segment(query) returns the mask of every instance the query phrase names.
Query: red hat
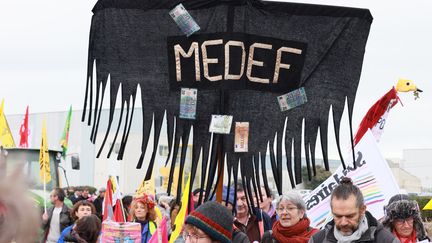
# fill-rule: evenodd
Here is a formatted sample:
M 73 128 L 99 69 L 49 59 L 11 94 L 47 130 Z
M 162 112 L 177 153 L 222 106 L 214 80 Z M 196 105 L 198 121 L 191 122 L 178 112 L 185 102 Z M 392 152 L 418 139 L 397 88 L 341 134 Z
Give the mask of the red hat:
M 148 209 L 153 209 L 156 204 L 155 203 L 150 196 L 144 193 L 143 196 L 136 198 L 134 200 L 135 203 L 139 203 L 137 202 L 144 204 L 142 205 L 146 205 Z

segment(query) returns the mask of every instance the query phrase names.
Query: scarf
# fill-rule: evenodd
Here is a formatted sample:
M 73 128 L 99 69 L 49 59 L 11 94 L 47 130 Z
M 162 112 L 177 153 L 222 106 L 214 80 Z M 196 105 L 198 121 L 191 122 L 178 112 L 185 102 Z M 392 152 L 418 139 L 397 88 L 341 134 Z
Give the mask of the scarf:
M 334 235 L 337 240 L 338 243 L 348 243 L 353 242 L 359 239 L 360 239 L 364 232 L 366 232 L 369 226 L 368 227 L 368 222 L 365 215 L 360 221 L 358 229 L 348 236 L 344 236 L 335 226 L 334 229 Z
M 417 242 L 416 231 L 414 228 L 410 236 L 406 237 L 404 237 L 400 235 L 399 235 L 395 229 L 393 229 L 393 234 L 398 238 L 401 243 L 413 243 Z
M 268 212 L 267 213 L 270 217 L 271 218 L 276 212 L 276 211 L 275 207 L 271 204 L 270 203 L 270 207 Z
M 292 226 L 288 227 L 286 227 L 282 226 L 279 220 L 275 222 L 274 226 L 272 228 L 273 236 L 276 240 L 280 242 L 301 243 L 306 243 L 308 242 L 310 237 L 318 231 L 318 230 L 313 228 L 309 230 L 310 220 L 307 218 L 302 218 L 298 223 Z

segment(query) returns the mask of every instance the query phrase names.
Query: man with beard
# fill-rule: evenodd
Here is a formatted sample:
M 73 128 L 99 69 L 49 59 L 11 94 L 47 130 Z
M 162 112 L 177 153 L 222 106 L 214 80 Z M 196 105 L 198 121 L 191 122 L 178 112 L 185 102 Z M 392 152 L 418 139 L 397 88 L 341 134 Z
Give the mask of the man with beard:
M 58 240 L 62 231 L 67 227 L 72 224 L 72 219 L 70 215 L 69 209 L 65 203 L 64 205 L 64 200 L 66 195 L 62 188 L 55 188 L 51 191 L 50 198 L 51 202 L 53 206 L 51 207 L 42 215 L 44 235 L 44 240 L 41 242 L 52 243 L 56 243 Z
M 366 209 L 366 207 L 362 193 L 358 187 L 354 185 L 350 178 L 344 177 L 341 180 L 339 185 L 333 190 L 330 203 L 333 216 L 333 220 L 326 225 L 325 228 L 310 238 L 309 243 L 325 243 L 336 242 L 340 243 L 363 242 L 396 243 L 400 241 L 381 225 Z

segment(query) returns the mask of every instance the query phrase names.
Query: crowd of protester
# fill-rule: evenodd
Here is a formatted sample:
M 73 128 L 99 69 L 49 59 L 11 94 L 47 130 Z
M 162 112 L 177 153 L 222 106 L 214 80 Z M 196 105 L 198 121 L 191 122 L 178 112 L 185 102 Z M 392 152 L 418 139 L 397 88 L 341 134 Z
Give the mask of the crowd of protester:
M 240 182 L 235 189 L 224 186 L 222 192 L 222 200 L 219 204 L 212 196 L 204 203 L 205 194 L 203 190 L 199 189 L 194 190 L 192 194 L 194 209 L 188 215 L 181 227 L 181 232 L 174 242 L 220 242 L 249 243 L 262 242 L 266 243 L 283 242 L 303 243 L 332 242 L 360 242 L 401 243 L 430 242 L 422 220 L 418 204 L 405 195 L 396 195 L 390 199 L 388 204 L 385 208 L 385 217 L 377 220 L 372 214 L 368 212 L 360 189 L 352 183 L 351 178 L 343 178 L 340 183 L 331 193 L 330 204 L 333 220 L 326 224 L 321 230 L 311 227 L 304 200 L 300 194 L 292 191 L 276 197 L 266 192 L 265 187 L 261 188 L 261 195 L 249 201 Z M 50 192 L 50 201 L 52 205 L 41 216 L 43 234 L 41 242 L 56 243 L 70 242 L 91 243 L 101 242 L 102 223 L 105 188 L 100 188 L 97 194 L 91 194 L 88 187 L 77 187 L 73 190 L 66 190 L 70 195 L 60 188 L 56 188 Z M 167 234 L 169 239 L 177 226 L 174 222 L 182 206 L 180 200 L 167 196 L 156 197 L 144 194 L 137 197 L 127 195 L 122 197 L 122 204 L 127 221 L 139 224 L 141 231 L 141 243 L 147 243 L 155 233 L 161 221 L 158 217 L 157 210 L 167 221 Z M 67 197 L 74 205 L 70 209 L 65 203 Z M 6 226 L 2 223 L 0 214 L 0 231 Z

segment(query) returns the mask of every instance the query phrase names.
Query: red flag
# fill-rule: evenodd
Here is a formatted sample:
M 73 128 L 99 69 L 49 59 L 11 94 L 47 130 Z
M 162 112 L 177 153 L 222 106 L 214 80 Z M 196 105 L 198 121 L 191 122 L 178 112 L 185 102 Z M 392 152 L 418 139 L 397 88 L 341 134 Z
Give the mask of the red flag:
M 19 146 L 24 148 L 28 148 L 28 137 L 29 133 L 28 126 L 28 120 L 29 108 L 27 105 L 26 112 L 26 113 L 23 121 L 20 127 L 20 141 Z
M 374 104 L 368 111 L 362 120 L 356 134 L 354 138 L 354 145 L 356 145 L 361 139 L 368 129 L 372 129 L 379 121 L 381 117 L 385 114 L 387 110 L 392 108 L 397 104 L 399 99 L 396 89 L 394 87 L 389 91 Z
M 121 199 L 118 186 L 115 190 L 116 190 L 114 193 L 113 181 L 111 177 L 109 177 L 107 183 L 107 185 L 104 199 L 103 212 L 103 221 L 107 219 L 110 219 L 116 222 L 125 222 L 125 218 L 124 218 L 122 205 L 120 199 L 121 201 Z M 115 202 L 115 205 L 113 206 L 113 202 Z
M 120 199 L 117 199 L 114 210 L 114 214 L 112 220 L 118 222 L 125 222 L 125 220 L 123 214 L 123 209 L 122 205 L 120 201 Z
M 107 219 L 108 218 L 112 219 L 113 217 L 113 208 L 112 197 L 113 193 L 112 188 L 112 183 L 110 179 L 108 179 L 107 184 L 106 190 L 104 198 L 103 213 L 103 221 Z

